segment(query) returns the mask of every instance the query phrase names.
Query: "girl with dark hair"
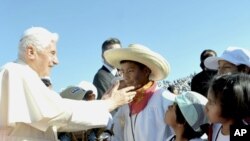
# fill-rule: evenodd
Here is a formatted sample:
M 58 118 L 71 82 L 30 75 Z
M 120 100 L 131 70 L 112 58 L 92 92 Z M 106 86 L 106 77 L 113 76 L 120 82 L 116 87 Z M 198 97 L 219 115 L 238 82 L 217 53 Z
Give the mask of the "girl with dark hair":
M 209 119 L 211 123 L 211 129 L 209 135 L 209 141 L 229 141 L 230 129 L 231 126 L 239 126 L 247 124 L 243 119 L 250 116 L 250 111 L 249 107 L 250 103 L 250 75 L 242 73 L 237 74 L 226 74 L 219 76 L 214 77 L 210 85 L 208 93 L 208 102 L 206 105 L 206 112 Z
M 205 104 L 207 103 L 207 99 L 205 97 L 198 93 L 190 91 L 186 92 L 186 93 L 179 95 L 176 96 L 174 104 L 168 106 L 168 109 L 165 114 L 165 123 L 169 125 L 173 128 L 175 134 L 169 137 L 166 141 L 202 141 L 201 136 L 205 133 L 201 130 L 200 126 L 205 124 L 207 123 L 207 119 L 204 112 L 205 108 Z

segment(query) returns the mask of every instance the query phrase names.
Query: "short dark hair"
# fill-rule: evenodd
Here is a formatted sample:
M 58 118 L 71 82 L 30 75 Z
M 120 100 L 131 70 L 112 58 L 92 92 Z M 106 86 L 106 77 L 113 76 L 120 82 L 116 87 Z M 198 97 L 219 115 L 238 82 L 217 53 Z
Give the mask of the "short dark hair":
M 121 44 L 120 40 L 116 38 L 110 38 L 106 40 L 105 40 L 102 45 L 102 52 L 106 51 L 108 48 L 107 47 L 114 44 Z
M 203 61 L 208 57 L 211 56 L 211 53 L 215 55 L 216 57 L 217 55 L 217 54 L 214 50 L 208 49 L 207 49 L 203 51 L 200 56 L 200 60 Z
M 200 67 L 203 69 L 205 69 L 204 60 L 209 57 L 212 55 L 210 54 L 215 54 L 213 55 L 217 56 L 217 54 L 214 50 L 208 49 L 207 49 L 203 51 L 200 56 Z
M 221 116 L 225 118 L 231 118 L 236 120 L 237 121 L 241 120 L 246 117 L 249 117 L 250 115 L 250 75 L 243 73 L 238 73 L 234 74 L 228 74 L 220 75 L 216 76 L 211 80 L 209 89 L 216 100 L 220 103 L 221 107 Z

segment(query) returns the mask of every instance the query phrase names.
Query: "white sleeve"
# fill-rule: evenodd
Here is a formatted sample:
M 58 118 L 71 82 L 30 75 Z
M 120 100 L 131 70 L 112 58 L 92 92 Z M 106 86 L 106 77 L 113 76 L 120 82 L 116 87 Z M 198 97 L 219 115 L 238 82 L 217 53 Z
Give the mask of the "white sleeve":
M 110 119 L 111 115 L 108 110 L 108 105 L 107 107 L 106 101 L 102 100 L 86 101 L 82 101 L 67 99 L 62 98 L 62 103 L 66 111 L 69 110 L 71 110 L 68 112 L 72 112 L 72 115 L 67 124 L 63 127 L 59 128 L 59 131 L 70 131 L 85 130 L 93 128 L 102 127 L 103 127 L 107 126 Z M 51 120 L 54 121 L 55 119 Z
M 66 99 L 61 98 L 59 94 L 47 88 L 42 82 L 38 75 L 29 67 L 18 64 L 13 63 L 8 65 L 7 65 L 1 70 L 0 75 L 0 111 L 1 115 L 0 122 L 0 127 L 7 126 L 15 126 L 15 124 L 20 122 L 28 124 L 40 130 L 45 131 L 50 126 L 55 126 L 59 128 L 59 130 L 65 130 L 69 131 L 82 130 L 97 127 L 101 127 L 105 126 L 108 122 L 110 115 L 108 109 L 108 102 L 101 100 L 88 102 L 84 101 L 78 101 Z

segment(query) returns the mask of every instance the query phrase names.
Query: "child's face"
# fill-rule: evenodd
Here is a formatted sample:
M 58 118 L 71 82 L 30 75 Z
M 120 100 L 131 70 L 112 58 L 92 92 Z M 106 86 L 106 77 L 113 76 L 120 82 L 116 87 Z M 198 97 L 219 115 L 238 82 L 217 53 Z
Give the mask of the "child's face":
M 221 60 L 218 62 L 219 67 L 218 68 L 218 74 L 222 74 L 231 73 L 238 72 L 237 66 L 227 61 Z
M 86 97 L 87 102 L 88 101 L 91 100 L 95 100 L 95 94 L 88 94 Z
M 149 74 L 150 74 L 149 69 L 143 68 L 145 69 L 140 68 L 139 65 L 133 62 L 124 62 L 126 63 L 121 63 L 121 67 L 120 72 L 121 72 L 124 79 L 123 79 L 125 84 L 127 85 L 125 86 L 134 86 L 136 90 L 137 89 L 144 85 L 146 81 L 147 82 L 148 82 L 148 78 Z
M 95 100 L 95 94 L 91 91 L 89 91 L 85 94 L 84 99 L 88 101 L 93 100 Z
M 176 121 L 176 103 L 173 104 L 169 106 L 168 105 L 168 109 L 165 113 L 165 115 L 164 122 L 169 125 L 173 127 L 174 126 L 177 124 Z
M 206 114 L 210 122 L 213 123 L 221 122 L 222 118 L 220 115 L 221 115 L 221 111 L 220 102 L 219 104 L 218 100 L 215 99 L 213 94 L 211 90 L 209 88 L 207 97 L 208 101 L 206 105 Z

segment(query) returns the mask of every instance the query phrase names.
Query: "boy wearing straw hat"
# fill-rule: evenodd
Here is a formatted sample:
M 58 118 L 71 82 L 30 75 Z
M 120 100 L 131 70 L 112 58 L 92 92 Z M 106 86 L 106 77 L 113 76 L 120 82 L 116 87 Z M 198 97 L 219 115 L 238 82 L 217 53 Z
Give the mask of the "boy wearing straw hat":
M 171 129 L 164 122 L 164 116 L 163 99 L 162 94 L 164 93 L 169 96 L 167 97 L 169 105 L 173 102 L 175 95 L 163 89 L 157 87 L 156 81 L 161 80 L 166 78 L 170 71 L 170 67 L 167 61 L 159 54 L 152 51 L 148 48 L 142 45 L 137 44 L 133 44 L 126 48 L 122 48 L 109 50 L 104 53 L 104 56 L 108 62 L 120 70 L 123 77 L 123 81 L 125 86 L 134 86 L 137 93 L 132 102 L 123 106 L 119 108 L 117 113 L 114 116 L 114 126 L 113 130 L 114 134 L 113 140 L 116 141 L 161 141 L 165 139 L 172 134 Z

